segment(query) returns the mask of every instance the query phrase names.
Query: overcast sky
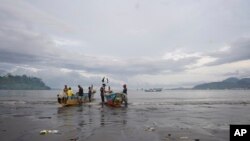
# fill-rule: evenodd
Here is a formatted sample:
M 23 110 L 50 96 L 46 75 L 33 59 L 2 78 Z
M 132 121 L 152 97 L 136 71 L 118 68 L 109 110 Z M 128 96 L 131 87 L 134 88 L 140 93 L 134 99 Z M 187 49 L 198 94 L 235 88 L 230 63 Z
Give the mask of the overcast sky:
M 250 77 L 250 0 L 244 0 L 131 0 L 0 0 L 0 75 L 8 73 L 40 77 L 49 87 L 60 88 L 65 84 L 72 86 L 80 84 L 86 87 L 91 84 L 100 87 L 102 76 L 109 77 L 111 86 L 118 87 L 125 83 L 131 88 L 160 87 L 170 88 L 177 87 L 191 87 L 202 82 L 220 81 L 229 77 Z

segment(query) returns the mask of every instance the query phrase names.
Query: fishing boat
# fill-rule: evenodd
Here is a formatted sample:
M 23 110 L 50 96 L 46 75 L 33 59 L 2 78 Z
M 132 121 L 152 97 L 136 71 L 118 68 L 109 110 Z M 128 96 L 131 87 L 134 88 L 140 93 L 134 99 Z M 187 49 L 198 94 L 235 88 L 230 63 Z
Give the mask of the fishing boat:
M 162 88 L 152 88 L 154 89 L 149 89 L 143 90 L 146 92 L 161 92 L 162 90 Z
M 106 102 L 105 104 L 112 107 L 121 107 L 123 102 L 126 103 L 127 101 L 127 95 L 123 93 L 117 93 L 114 92 L 110 93 L 105 93 Z
M 78 96 L 76 95 L 78 94 L 72 95 L 74 96 L 67 97 L 59 95 L 57 95 L 58 103 L 62 105 L 63 106 L 72 106 L 79 105 L 83 103 L 87 103 L 90 102 L 88 97 L 88 93 L 83 93 L 82 99 Z M 96 92 L 94 89 L 91 94 L 91 101 L 94 100 L 94 95 Z

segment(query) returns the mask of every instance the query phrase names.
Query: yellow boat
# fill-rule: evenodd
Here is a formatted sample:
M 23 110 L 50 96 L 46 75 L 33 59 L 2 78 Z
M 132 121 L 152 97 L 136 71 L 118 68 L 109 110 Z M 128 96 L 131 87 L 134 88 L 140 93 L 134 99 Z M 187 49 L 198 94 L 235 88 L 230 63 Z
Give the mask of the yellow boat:
M 58 95 L 57 94 L 58 103 L 62 105 L 63 106 L 70 106 L 81 105 L 82 103 L 86 103 L 90 102 L 94 100 L 94 95 L 96 92 L 94 89 L 91 94 L 91 101 L 89 101 L 88 94 L 89 93 L 84 93 L 82 97 L 80 97 L 76 95 L 68 97 L 61 97 Z

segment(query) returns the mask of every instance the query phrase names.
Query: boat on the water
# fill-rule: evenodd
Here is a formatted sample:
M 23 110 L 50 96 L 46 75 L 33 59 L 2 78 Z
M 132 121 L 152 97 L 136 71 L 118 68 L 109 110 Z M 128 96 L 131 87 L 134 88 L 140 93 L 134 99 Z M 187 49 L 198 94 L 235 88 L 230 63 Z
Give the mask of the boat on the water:
M 113 92 L 111 93 L 105 93 L 106 102 L 105 104 L 112 107 L 121 107 L 124 101 L 125 106 L 126 106 L 127 100 L 127 95 L 124 93 L 117 93 Z
M 72 106 L 79 105 L 83 103 L 87 103 L 90 102 L 88 97 L 88 93 L 83 93 L 83 95 L 81 99 L 77 94 L 76 94 L 72 96 L 68 97 L 64 97 L 59 95 L 57 95 L 58 103 L 62 105 L 63 106 Z M 94 99 L 94 95 L 96 92 L 94 89 L 91 94 L 91 101 L 95 100 Z
M 153 89 L 149 89 L 143 90 L 146 92 L 161 92 L 162 90 L 162 88 L 151 88 Z

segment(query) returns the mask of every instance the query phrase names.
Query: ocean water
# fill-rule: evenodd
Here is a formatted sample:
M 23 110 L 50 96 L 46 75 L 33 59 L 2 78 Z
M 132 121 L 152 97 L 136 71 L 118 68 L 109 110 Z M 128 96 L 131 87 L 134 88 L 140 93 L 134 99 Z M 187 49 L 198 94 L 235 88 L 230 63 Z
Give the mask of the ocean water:
M 128 97 L 129 103 L 128 107 L 114 108 L 105 106 L 102 108 L 100 104 L 100 96 L 98 92 L 95 95 L 95 100 L 91 103 L 87 103 L 80 106 L 66 107 L 62 107 L 57 102 L 56 95 L 61 92 L 57 90 L 34 90 L 30 91 L 20 90 L 0 90 L 0 132 L 1 140 L 30 140 L 30 138 L 34 138 L 38 140 L 130 140 L 193 140 L 197 139 L 202 140 L 229 140 L 229 124 L 250 124 L 250 90 L 169 90 L 158 92 L 128 91 Z M 58 130 L 59 134 L 43 135 L 39 134 L 42 129 Z

